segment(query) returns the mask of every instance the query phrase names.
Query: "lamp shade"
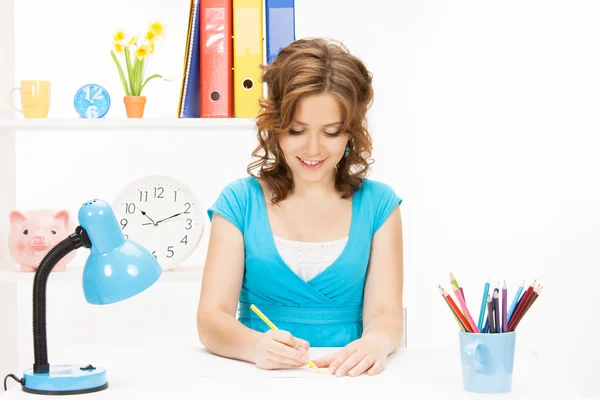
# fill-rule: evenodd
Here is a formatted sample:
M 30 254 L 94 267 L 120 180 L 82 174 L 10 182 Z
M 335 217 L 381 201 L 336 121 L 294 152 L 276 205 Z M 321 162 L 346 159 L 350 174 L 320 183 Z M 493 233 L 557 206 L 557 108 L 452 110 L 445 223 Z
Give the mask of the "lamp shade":
M 94 199 L 83 204 L 79 211 L 78 218 L 80 226 L 84 228 L 88 235 L 91 243 L 90 252 L 83 271 L 83 289 L 86 300 L 92 304 L 110 304 L 129 298 L 145 290 L 158 280 L 162 272 L 161 268 L 157 260 L 149 251 L 139 244 L 133 241 L 125 239 L 112 209 L 108 203 L 100 199 Z

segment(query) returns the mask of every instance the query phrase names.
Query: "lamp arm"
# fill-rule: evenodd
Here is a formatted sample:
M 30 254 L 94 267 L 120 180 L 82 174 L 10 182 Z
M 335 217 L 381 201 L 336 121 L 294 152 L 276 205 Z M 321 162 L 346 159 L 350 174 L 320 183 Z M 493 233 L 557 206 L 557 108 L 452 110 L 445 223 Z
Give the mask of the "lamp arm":
M 46 286 L 49 274 L 58 262 L 72 251 L 82 247 L 91 248 L 91 242 L 87 233 L 84 228 L 78 226 L 73 234 L 64 239 L 51 249 L 44 257 L 36 270 L 33 285 L 33 327 L 34 355 L 35 361 L 33 367 L 35 373 L 48 373 L 50 368 L 48 361 L 47 348 L 46 315 Z

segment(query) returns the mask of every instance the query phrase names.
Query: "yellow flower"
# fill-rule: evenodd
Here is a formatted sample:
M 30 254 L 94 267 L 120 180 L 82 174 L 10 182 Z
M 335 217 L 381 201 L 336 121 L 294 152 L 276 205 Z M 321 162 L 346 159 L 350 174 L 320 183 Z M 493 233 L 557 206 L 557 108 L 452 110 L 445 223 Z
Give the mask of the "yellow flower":
M 147 45 L 142 45 L 137 48 L 135 53 L 137 58 L 140 59 L 141 59 L 147 56 L 149 51 L 149 49 Z
M 162 36 L 164 32 L 164 26 L 158 21 L 154 21 L 156 22 L 151 23 L 149 29 L 151 31 L 157 36 Z
M 145 34 L 144 38 L 150 43 L 154 42 L 154 39 L 155 41 L 157 35 L 156 34 L 154 31 L 150 30 Z
M 132 37 L 128 43 L 128 46 L 136 45 L 137 43 L 137 38 L 138 40 L 137 36 L 132 36 Z
M 154 52 L 155 47 L 155 43 L 153 41 L 151 44 L 150 42 L 149 49 L 149 54 L 153 54 Z
M 123 51 L 123 45 L 120 43 L 114 43 L 114 48 L 117 53 L 122 53 Z
M 126 35 L 123 29 L 120 30 L 114 34 L 113 38 L 114 42 L 119 42 L 123 41 Z

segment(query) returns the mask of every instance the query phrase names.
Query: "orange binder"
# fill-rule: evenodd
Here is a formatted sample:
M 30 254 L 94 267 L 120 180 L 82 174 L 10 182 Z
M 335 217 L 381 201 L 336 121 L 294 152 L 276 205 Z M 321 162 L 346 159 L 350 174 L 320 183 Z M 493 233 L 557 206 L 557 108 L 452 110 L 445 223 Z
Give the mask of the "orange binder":
M 259 101 L 263 95 L 263 86 L 260 80 L 262 73 L 260 66 L 263 61 L 263 41 L 262 0 L 233 0 L 233 20 L 234 42 L 233 62 L 234 68 L 234 113 L 237 118 L 256 118 L 260 109 Z
M 232 94 L 232 5 L 231 0 L 200 0 L 200 117 L 233 117 Z

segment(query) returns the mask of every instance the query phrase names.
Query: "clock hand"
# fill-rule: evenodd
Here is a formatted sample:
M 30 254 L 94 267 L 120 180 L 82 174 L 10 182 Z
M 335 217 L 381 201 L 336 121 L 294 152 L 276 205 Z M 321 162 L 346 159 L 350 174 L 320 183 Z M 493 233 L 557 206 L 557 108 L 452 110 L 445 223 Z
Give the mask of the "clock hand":
M 177 218 L 177 219 L 162 220 L 157 222 L 158 225 L 158 222 L 165 222 L 182 221 L 186 219 Z M 154 225 L 153 223 L 149 222 L 147 223 L 142 223 L 142 226 L 149 225 Z
M 140 209 L 142 215 L 146 216 L 151 222 L 152 220 L 152 224 L 156 225 L 157 223 L 142 210 Z
M 184 214 L 184 212 L 180 212 L 180 213 L 175 214 L 171 216 L 160 220 L 155 223 L 157 224 L 159 223 L 167 220 L 173 218 L 182 214 Z

